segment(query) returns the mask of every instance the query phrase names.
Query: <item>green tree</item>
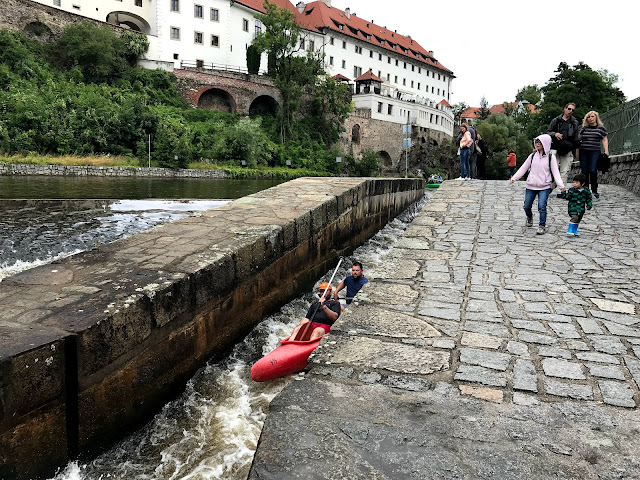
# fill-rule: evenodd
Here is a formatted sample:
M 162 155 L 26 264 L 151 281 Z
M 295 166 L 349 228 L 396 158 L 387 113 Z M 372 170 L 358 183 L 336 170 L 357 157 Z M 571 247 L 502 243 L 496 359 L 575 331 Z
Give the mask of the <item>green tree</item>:
M 508 155 L 508 150 L 513 149 L 516 153 L 519 162 L 522 163 L 526 157 L 531 151 L 532 147 L 532 143 L 527 137 L 521 124 L 517 122 L 514 118 L 506 115 L 492 114 L 485 120 L 477 124 L 477 130 L 489 146 L 489 154 L 485 166 L 485 174 L 487 179 L 502 179 L 507 178 L 507 166 L 506 159 Z
M 585 114 L 592 109 L 602 113 L 621 104 L 626 100 L 622 91 L 612 83 L 617 79 L 617 75 L 604 71 L 599 72 L 593 70 L 587 65 L 581 62 L 571 68 L 566 62 L 561 62 L 555 72 L 556 76 L 551 78 L 542 88 L 543 98 L 539 114 L 534 115 L 526 130 L 531 138 L 545 132 L 552 119 L 562 113 L 565 105 L 573 101 L 576 105 L 575 117 L 581 122 Z
M 261 60 L 261 54 L 259 50 L 256 45 L 252 44 L 247 47 L 246 55 L 248 72 L 255 75 L 259 73 L 260 66 Z
M 481 121 L 486 119 L 490 114 L 490 108 L 485 96 L 483 96 L 480 101 L 480 108 L 479 110 L 475 112 L 478 117 Z
M 538 105 L 542 98 L 542 93 L 540 89 L 537 84 L 525 86 L 518 91 L 515 98 L 516 101 L 521 101 L 525 100 L 534 105 Z
M 460 123 L 461 115 L 469 106 L 464 102 L 459 102 L 461 103 L 454 104 L 452 107 L 452 111 L 454 115 L 454 121 L 457 125 L 458 124 Z

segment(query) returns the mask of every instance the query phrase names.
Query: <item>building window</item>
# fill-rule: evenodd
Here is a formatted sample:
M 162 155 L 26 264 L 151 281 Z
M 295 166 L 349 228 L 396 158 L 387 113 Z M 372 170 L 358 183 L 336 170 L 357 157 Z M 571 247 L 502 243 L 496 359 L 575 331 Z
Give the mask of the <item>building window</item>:
M 174 40 L 180 40 L 180 29 L 176 27 L 171 27 L 170 36 L 171 39 Z
M 249 30 L 249 21 L 247 19 L 243 19 L 242 22 L 242 27 L 243 31 L 248 32 Z
M 439 73 L 438 75 L 438 80 L 442 79 L 441 78 L 441 76 Z
M 379 61 L 382 61 L 382 54 L 380 54 L 378 55 Z
M 53 0 L 53 5 L 56 6 L 61 6 L 61 0 Z
M 203 18 L 203 7 L 200 5 L 194 5 L 194 17 L 197 18 Z
M 418 67 L 418 72 L 420 75 L 421 71 L 421 67 Z
M 309 51 L 314 52 L 315 50 L 315 44 L 314 40 L 310 40 L 309 43 Z
M 362 54 L 362 47 L 360 47 L 356 45 L 355 48 L 355 53 L 360 54 Z
M 346 61 L 344 60 L 342 60 L 342 68 L 345 69 L 346 69 Z
M 219 20 L 219 10 L 217 9 L 211 8 L 210 11 L 210 20 L 218 22 Z
M 408 68 L 407 67 L 407 63 L 405 61 L 404 63 L 404 69 Z
M 334 45 L 334 37 L 330 37 L 330 45 Z
M 78 5 L 73 4 L 72 7 L 74 9 L 80 10 L 82 8 Z
M 179 0 L 171 0 L 170 5 L 170 11 L 175 12 L 179 12 Z
M 433 87 L 431 87 L 431 92 L 432 94 L 435 93 L 435 88 Z
M 211 35 L 211 46 L 214 47 L 219 47 L 219 36 L 215 35 Z
M 361 76 L 362 74 L 362 67 L 354 66 L 354 78 L 357 78 Z
M 412 79 L 411 84 L 411 88 L 414 88 L 414 82 Z
M 417 87 L 418 90 L 420 90 L 421 86 L 421 84 L 422 83 L 418 82 Z
M 406 78 L 403 78 L 403 86 L 406 86 Z
M 398 81 L 398 76 L 395 76 L 394 79 L 394 83 L 396 83 L 397 85 Z
M 411 66 L 412 72 L 415 71 L 415 66 L 413 65 Z
M 391 61 L 391 57 L 388 57 L 388 62 L 390 65 Z
M 179 54 L 178 53 L 174 53 L 173 55 L 173 59 L 176 60 L 180 59 L 179 58 Z
M 388 109 L 387 113 L 390 115 L 394 114 L 393 113 L 393 106 L 392 104 L 388 104 Z
M 142 0 L 135 0 L 134 4 L 138 7 L 142 7 Z
M 383 103 L 382 102 L 378 102 L 378 113 L 382 113 L 383 105 Z
M 346 49 L 347 43 L 346 45 L 346 41 L 343 41 L 342 44 L 342 48 L 345 49 Z
M 258 20 L 255 21 L 254 35 L 254 39 L 258 37 L 260 34 L 262 29 L 262 25 L 260 21 Z
M 395 61 L 395 65 L 398 66 L 399 64 L 399 62 L 397 58 Z
M 389 80 L 390 82 L 390 74 L 387 74 L 386 78 L 388 82 Z
M 300 50 L 304 50 L 305 48 L 305 38 L 301 38 L 303 39 L 300 39 Z
M 334 64 L 334 58 L 335 57 L 331 56 L 329 58 L 329 64 L 333 66 Z
M 382 74 L 380 70 L 378 70 L 378 77 L 381 78 L 382 78 Z
M 203 43 L 203 33 L 201 32 L 194 32 L 194 43 L 202 45 Z
M 373 58 L 373 51 L 370 51 L 370 58 Z

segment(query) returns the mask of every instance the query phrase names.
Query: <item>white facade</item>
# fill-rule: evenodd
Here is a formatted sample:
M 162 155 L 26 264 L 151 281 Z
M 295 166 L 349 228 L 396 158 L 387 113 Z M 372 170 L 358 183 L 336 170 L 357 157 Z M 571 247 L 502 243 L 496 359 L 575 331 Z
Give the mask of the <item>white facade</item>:
M 33 0 L 39 3 L 97 20 L 140 31 L 148 35 L 150 46 L 143 65 L 167 69 L 172 63 L 174 68 L 197 67 L 246 71 L 246 50 L 262 27 L 255 17 L 257 10 L 232 0 Z M 353 98 L 356 107 L 371 109 L 372 118 L 397 123 L 412 123 L 421 127 L 432 128 L 453 135 L 453 115 L 450 108 L 440 102 L 449 100 L 453 76 L 447 71 L 400 53 L 345 34 L 332 28 L 322 27 L 323 34 L 315 30 L 305 30 L 305 49 L 311 48 L 324 54 L 324 68 L 331 75 L 341 74 L 352 81 L 369 70 L 383 81 L 379 93 L 355 94 Z M 350 18 L 348 13 L 333 9 L 346 21 Z M 263 54 L 261 70 L 266 70 L 267 60 Z M 256 9 L 263 2 L 244 2 L 254 4 Z M 305 4 L 298 4 L 301 9 L 307 8 Z

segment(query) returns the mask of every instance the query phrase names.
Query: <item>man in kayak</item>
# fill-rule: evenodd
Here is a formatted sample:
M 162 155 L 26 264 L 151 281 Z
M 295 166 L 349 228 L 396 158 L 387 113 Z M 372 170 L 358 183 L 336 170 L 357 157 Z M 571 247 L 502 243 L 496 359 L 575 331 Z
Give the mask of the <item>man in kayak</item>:
M 330 328 L 340 315 L 341 311 L 340 302 L 331 299 L 332 288 L 331 285 L 325 282 L 320 285 L 318 291 L 320 295 L 320 299 L 312 303 L 307 312 L 304 319 L 295 328 L 289 338 L 294 340 L 298 332 L 304 325 L 311 321 L 314 328 L 311 335 L 310 340 L 314 340 L 321 337 L 326 333 L 329 333 Z
M 334 294 L 334 299 L 338 301 L 338 293 L 346 286 L 347 289 L 346 302 L 348 306 L 350 304 L 355 296 L 364 284 L 368 283 L 368 279 L 363 274 L 363 265 L 359 262 L 354 262 L 352 266 L 352 274 L 348 276 L 338 285 Z M 345 306 L 341 308 L 344 310 Z

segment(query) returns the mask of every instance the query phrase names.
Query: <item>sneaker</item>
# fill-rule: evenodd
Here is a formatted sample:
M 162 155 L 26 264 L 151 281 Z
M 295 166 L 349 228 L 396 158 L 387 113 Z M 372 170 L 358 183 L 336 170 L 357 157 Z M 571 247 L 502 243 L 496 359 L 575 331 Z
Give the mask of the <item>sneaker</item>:
M 537 235 L 541 235 L 545 234 L 546 229 L 544 225 L 540 225 L 536 233 Z
M 459 177 L 457 178 L 455 179 L 457 180 L 463 180 L 463 177 Z
M 526 226 L 528 227 L 532 227 L 533 225 L 533 217 L 527 217 L 526 220 Z
M 594 192 L 593 195 L 596 199 L 599 199 L 600 198 L 600 194 L 596 192 Z

